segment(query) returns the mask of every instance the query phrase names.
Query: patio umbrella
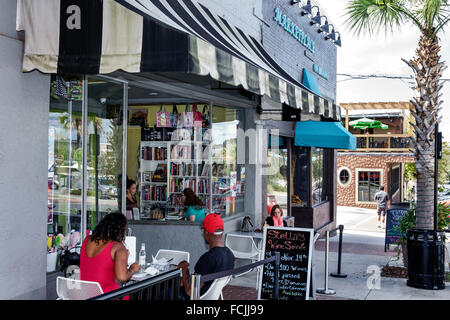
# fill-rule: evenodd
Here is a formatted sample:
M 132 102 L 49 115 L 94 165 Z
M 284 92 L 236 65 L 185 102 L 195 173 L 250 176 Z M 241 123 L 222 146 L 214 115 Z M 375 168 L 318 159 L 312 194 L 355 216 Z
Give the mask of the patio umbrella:
M 362 118 L 360 119 L 354 120 L 349 122 L 349 126 L 350 125 L 356 129 L 360 129 L 364 130 L 370 128 L 377 128 L 385 130 L 388 129 L 388 125 L 386 125 L 377 120 L 370 119 L 366 118 Z

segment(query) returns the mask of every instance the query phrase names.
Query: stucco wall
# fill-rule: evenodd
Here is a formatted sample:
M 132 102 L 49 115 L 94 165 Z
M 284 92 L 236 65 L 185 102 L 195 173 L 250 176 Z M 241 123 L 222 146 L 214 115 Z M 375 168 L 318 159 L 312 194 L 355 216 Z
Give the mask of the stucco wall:
M 365 208 L 376 209 L 376 203 L 360 202 L 357 201 L 357 189 L 358 179 L 357 174 L 358 170 L 365 171 L 369 171 L 364 169 L 381 172 L 381 184 L 385 186 L 387 192 L 388 178 L 387 176 L 389 165 L 395 163 L 410 163 L 414 162 L 414 157 L 411 155 L 393 155 L 385 154 L 381 155 L 355 154 L 351 154 L 339 153 L 337 159 L 338 163 L 337 168 L 337 179 L 339 182 L 339 173 L 342 168 L 347 168 L 350 173 L 350 181 L 344 186 L 338 182 L 337 185 L 337 192 L 338 196 L 337 201 L 337 206 L 347 206 Z M 393 202 L 399 201 L 399 198 L 394 198 Z
M 0 115 L 0 192 L 0 295 L 0 299 L 45 299 L 46 273 L 46 257 L 47 181 L 49 77 L 36 72 L 25 74 L 21 73 L 23 48 L 22 35 L 15 32 L 16 0 L 4 0 L 0 12 Z

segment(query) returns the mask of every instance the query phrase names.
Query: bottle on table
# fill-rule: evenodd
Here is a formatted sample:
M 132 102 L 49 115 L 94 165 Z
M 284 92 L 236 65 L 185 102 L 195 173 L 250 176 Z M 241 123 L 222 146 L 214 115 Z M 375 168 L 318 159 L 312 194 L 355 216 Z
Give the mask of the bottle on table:
M 141 247 L 139 254 L 139 264 L 142 270 L 143 269 L 146 267 L 146 256 L 145 247 L 145 243 L 143 243 L 142 242 Z

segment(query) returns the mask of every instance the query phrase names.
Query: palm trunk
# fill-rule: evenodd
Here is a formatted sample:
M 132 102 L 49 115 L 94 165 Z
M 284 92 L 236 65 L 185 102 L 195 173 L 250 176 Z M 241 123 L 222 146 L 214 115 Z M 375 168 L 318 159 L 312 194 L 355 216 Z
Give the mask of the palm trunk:
M 439 42 L 437 37 L 431 37 L 424 32 L 420 39 L 418 47 L 416 51 L 416 55 L 410 62 L 403 60 L 414 70 L 416 85 L 415 89 L 418 95 L 410 101 L 414 106 L 413 115 L 416 123 L 411 123 L 415 130 L 415 138 L 413 138 L 413 144 L 415 155 L 417 178 L 417 196 L 416 219 L 416 228 L 432 230 L 434 227 L 433 221 L 434 217 L 434 196 L 435 192 L 434 188 L 435 170 L 434 162 L 435 144 L 435 125 L 440 119 L 438 116 L 439 107 L 442 103 L 439 93 L 442 87 L 440 83 L 441 76 L 446 67 L 443 62 L 440 62 L 440 51 Z

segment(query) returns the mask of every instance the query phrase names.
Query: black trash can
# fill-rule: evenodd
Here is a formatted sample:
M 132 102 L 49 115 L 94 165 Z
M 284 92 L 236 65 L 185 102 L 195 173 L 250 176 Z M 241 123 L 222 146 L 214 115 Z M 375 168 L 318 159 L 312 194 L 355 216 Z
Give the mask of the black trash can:
M 407 285 L 411 287 L 423 289 L 437 290 L 445 288 L 445 233 L 441 231 L 418 229 L 410 229 L 407 233 L 407 244 L 408 266 L 407 270 L 408 276 Z

